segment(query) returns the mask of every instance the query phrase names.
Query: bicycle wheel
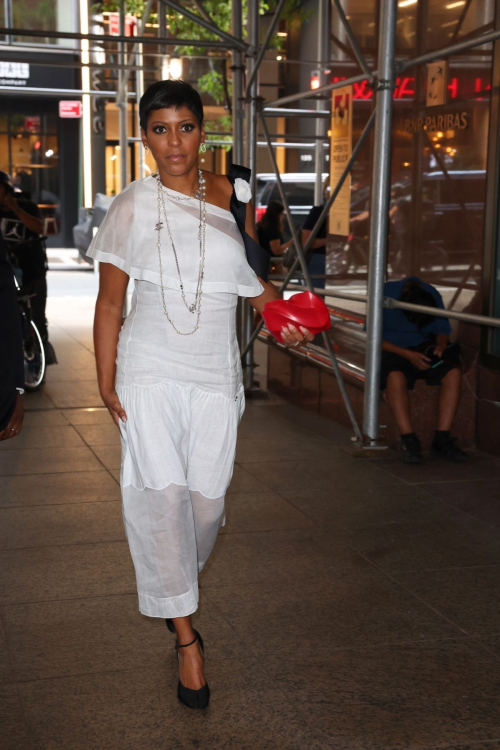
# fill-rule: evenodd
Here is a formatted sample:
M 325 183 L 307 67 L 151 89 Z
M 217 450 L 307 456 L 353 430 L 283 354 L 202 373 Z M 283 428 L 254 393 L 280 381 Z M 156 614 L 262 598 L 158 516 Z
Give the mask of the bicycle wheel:
M 26 326 L 23 337 L 24 362 L 25 380 L 25 389 L 28 391 L 34 391 L 38 389 L 43 381 L 45 373 L 46 365 L 45 354 L 43 344 L 37 328 L 33 321 L 29 321 L 31 323 Z

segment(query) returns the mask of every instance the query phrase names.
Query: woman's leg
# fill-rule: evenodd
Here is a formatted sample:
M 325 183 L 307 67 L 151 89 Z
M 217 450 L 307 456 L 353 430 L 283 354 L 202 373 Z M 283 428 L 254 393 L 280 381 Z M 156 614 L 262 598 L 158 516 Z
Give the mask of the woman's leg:
M 388 374 L 386 392 L 389 405 L 395 417 L 399 430 L 402 435 L 413 432 L 410 413 L 410 403 L 406 377 L 404 373 L 400 371 L 393 371 Z
M 206 682 L 204 671 L 204 660 L 198 640 L 192 645 L 178 650 L 179 658 L 179 677 L 182 684 L 186 687 L 193 690 L 199 690 Z M 177 640 L 178 644 L 187 644 L 194 640 L 195 636 L 191 621 L 191 616 L 179 617 L 172 620 L 176 630 Z

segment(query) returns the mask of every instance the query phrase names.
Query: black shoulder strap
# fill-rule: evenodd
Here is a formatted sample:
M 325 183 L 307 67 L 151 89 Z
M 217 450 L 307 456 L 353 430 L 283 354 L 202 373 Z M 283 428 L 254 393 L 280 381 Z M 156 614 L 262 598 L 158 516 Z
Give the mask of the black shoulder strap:
M 233 164 L 227 176 L 233 187 L 233 190 L 230 203 L 230 210 L 234 217 L 243 239 L 246 250 L 247 259 L 250 266 L 260 278 L 267 281 L 269 270 L 269 254 L 245 231 L 246 215 L 246 203 L 238 200 L 234 189 L 234 185 L 236 178 L 240 178 L 250 183 L 251 175 L 251 170 L 244 166 Z

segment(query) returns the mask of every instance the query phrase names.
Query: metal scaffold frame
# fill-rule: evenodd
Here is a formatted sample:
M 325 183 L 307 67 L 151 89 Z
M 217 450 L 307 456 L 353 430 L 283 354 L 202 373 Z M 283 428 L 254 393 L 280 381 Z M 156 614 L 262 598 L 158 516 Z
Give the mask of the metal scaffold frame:
M 174 10 L 215 35 L 218 40 L 179 40 L 163 34 L 153 37 L 143 36 L 153 0 L 148 0 L 136 37 L 125 36 L 125 2 L 120 0 L 120 34 L 116 36 L 7 28 L 0 28 L 0 34 L 8 38 L 25 36 L 79 41 L 83 51 L 92 42 L 119 44 L 118 63 L 104 66 L 118 69 L 119 83 L 117 92 L 81 90 L 29 89 L 33 93 L 116 97 L 116 104 L 120 109 L 120 140 L 122 159 L 122 187 L 126 186 L 127 174 L 126 154 L 128 143 L 140 139 L 127 136 L 127 103 L 128 98 L 139 100 L 143 90 L 143 51 L 145 45 L 181 45 L 229 50 L 232 57 L 233 160 L 237 163 L 245 162 L 252 169 L 253 191 L 255 196 L 258 135 L 258 124 L 260 120 L 284 208 L 297 252 L 297 258 L 281 284 L 281 292 L 290 287 L 299 265 L 308 289 L 327 296 L 367 302 L 367 341 L 363 420 L 362 429 L 358 424 L 343 381 L 331 337 L 325 332 L 323 338 L 326 354 L 336 378 L 359 446 L 371 447 L 379 445 L 380 368 L 382 348 L 382 315 L 384 306 L 426 311 L 430 309 L 383 298 L 385 276 L 390 190 L 390 155 L 393 93 L 396 73 L 493 42 L 500 38 L 500 29 L 468 37 L 445 47 L 399 62 L 395 58 L 397 0 L 384 0 L 380 5 L 378 70 L 370 69 L 339 0 L 318 0 L 319 24 L 318 61 L 321 86 L 266 102 L 259 95 L 259 72 L 286 1 L 278 0 L 264 42 L 259 46 L 259 0 L 247 0 L 247 40 L 243 36 L 242 0 L 231 0 L 231 33 L 221 30 L 206 11 L 201 0 L 194 0 L 199 16 L 173 0 L 158 0 L 159 4 Z M 315 202 L 319 201 L 324 160 L 325 120 L 331 116 L 330 106 L 325 106 L 325 100 L 336 89 L 368 80 L 375 91 L 374 109 L 338 182 L 324 206 L 304 246 L 295 227 L 275 155 L 274 144 L 268 129 L 267 118 L 286 116 L 315 117 L 317 123 L 315 135 L 308 137 L 316 143 L 316 179 Z M 350 295 L 332 290 L 315 290 L 307 264 L 316 237 L 368 137 L 374 129 L 374 153 L 372 175 L 367 295 Z M 332 2 L 344 28 L 352 57 L 362 69 L 360 73 L 334 83 L 325 83 L 325 72 L 330 60 L 330 16 Z M 252 311 L 246 301 L 241 311 L 239 329 L 245 388 L 253 389 L 253 344 L 263 325 L 254 326 Z M 475 324 L 498 327 L 500 320 L 492 317 L 432 309 L 432 312 Z M 305 99 L 315 99 L 316 109 L 291 108 L 287 106 Z M 136 70 L 137 91 L 129 93 L 127 85 L 131 70 Z M 28 93 L 27 89 L 0 85 L 0 92 Z M 143 177 L 144 161 L 141 154 L 139 175 Z M 125 45 L 133 45 L 127 57 Z M 82 57 L 82 69 L 90 63 Z

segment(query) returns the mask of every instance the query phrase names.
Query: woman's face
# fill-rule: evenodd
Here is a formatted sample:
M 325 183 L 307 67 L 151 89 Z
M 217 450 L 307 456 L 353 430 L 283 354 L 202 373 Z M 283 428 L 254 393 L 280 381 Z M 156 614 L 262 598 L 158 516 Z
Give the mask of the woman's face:
M 149 147 L 160 171 L 172 176 L 179 176 L 188 173 L 197 162 L 200 143 L 205 140 L 203 125 L 201 129 L 197 117 L 184 105 L 181 109 L 167 108 L 155 110 L 150 114 L 147 125 L 147 131 L 141 130 L 143 145 Z

